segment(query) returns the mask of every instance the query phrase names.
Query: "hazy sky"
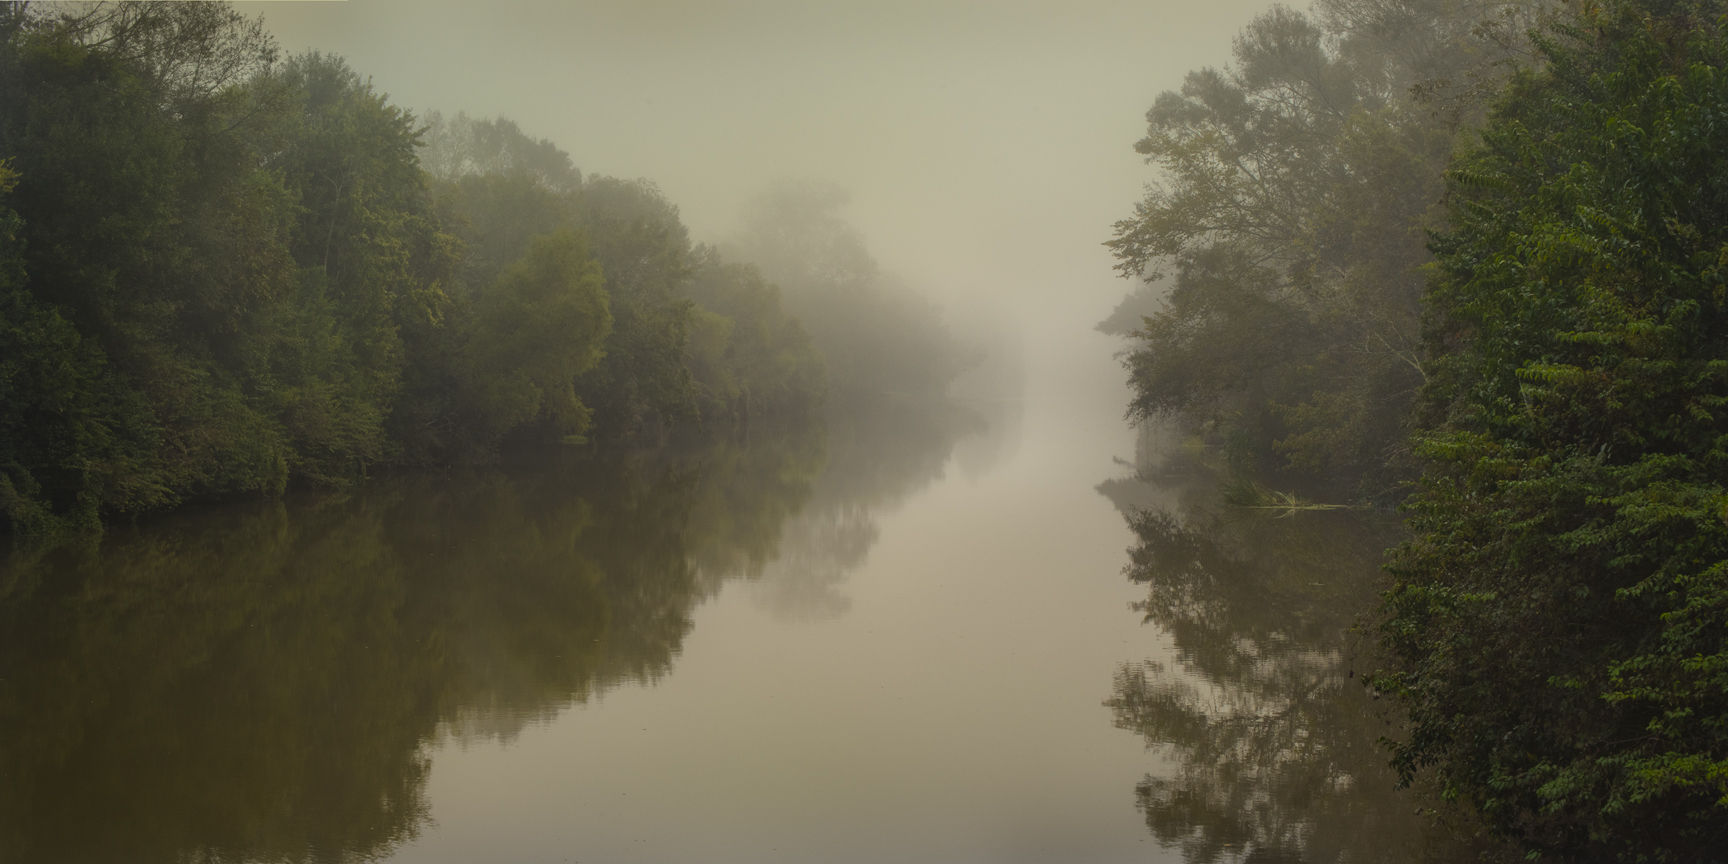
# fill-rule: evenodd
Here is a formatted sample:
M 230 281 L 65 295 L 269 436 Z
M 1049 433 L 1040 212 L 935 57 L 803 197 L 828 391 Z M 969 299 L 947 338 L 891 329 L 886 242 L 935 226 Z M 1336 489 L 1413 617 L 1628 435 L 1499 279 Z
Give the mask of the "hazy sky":
M 748 197 L 778 179 L 827 180 L 851 190 L 850 214 L 883 265 L 939 296 L 955 315 L 983 303 L 1033 322 L 1031 347 L 1086 330 L 1110 310 L 1129 285 L 1114 277 L 1104 242 L 1114 221 L 1128 215 L 1151 171 L 1131 149 L 1144 130 L 1143 115 L 1158 92 L 1176 87 L 1189 69 L 1228 62 L 1231 38 L 1267 1 L 1171 2 L 671 2 L 347 2 L 247 3 L 242 11 L 261 10 L 287 52 L 314 48 L 340 54 L 403 107 L 512 117 L 531 136 L 552 138 L 586 172 L 653 179 L 679 207 L 698 241 L 724 237 Z

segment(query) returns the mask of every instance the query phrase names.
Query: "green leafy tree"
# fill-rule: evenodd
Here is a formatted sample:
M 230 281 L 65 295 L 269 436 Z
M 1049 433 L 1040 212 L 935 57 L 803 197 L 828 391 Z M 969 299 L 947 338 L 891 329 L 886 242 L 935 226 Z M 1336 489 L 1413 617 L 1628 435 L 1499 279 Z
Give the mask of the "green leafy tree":
M 422 165 L 438 182 L 451 183 L 473 176 L 523 177 L 556 193 L 570 193 L 581 189 L 582 177 L 569 156 L 548 139 L 534 139 L 522 132 L 515 122 L 501 116 L 490 120 L 475 120 L 462 111 L 447 120 L 439 111 L 427 111 L 423 117 L 427 124 L 420 153 Z
M 0 199 L 0 515 L 27 533 L 51 533 L 68 518 L 89 527 L 97 518 L 95 503 L 87 498 L 67 501 L 82 490 L 82 461 L 91 451 L 99 449 L 104 441 L 103 410 L 92 397 L 105 383 L 102 354 L 80 338 L 75 328 L 53 307 L 43 303 L 26 291 L 21 232 L 22 220 Z M 17 174 L 0 162 L 0 197 L 12 190 Z
M 311 52 L 290 59 L 274 76 L 296 96 L 297 108 L 277 137 L 279 169 L 299 208 L 290 248 L 301 270 L 292 315 L 300 320 L 299 330 L 277 346 L 277 410 L 296 442 L 295 471 L 328 483 L 347 478 L 390 456 L 386 422 L 402 392 L 405 368 L 438 345 L 425 337 L 426 326 L 441 320 L 456 261 L 456 240 L 441 227 L 416 157 L 417 131 L 412 116 L 391 104 L 339 58 Z M 417 342 L 405 341 L 405 334 L 422 336 Z
M 551 234 L 574 223 L 574 195 L 553 190 L 543 180 L 527 172 L 466 174 L 449 181 L 434 181 L 436 218 L 460 241 L 460 256 L 441 317 L 432 327 L 417 323 L 406 331 L 412 338 L 409 344 L 418 347 L 405 371 L 403 397 L 391 419 L 392 432 L 408 462 L 431 465 L 455 459 L 489 458 L 503 431 L 480 432 L 471 425 L 482 417 L 473 413 L 474 405 L 458 406 L 459 392 L 475 380 L 468 343 L 476 331 L 475 309 L 508 268 L 522 259 L 534 238 Z M 440 158 L 436 147 L 421 148 L 421 158 Z M 435 121 L 431 136 L 442 122 L 449 136 L 450 121 Z
M 688 353 L 691 372 L 709 402 L 704 414 L 746 417 L 753 412 L 784 415 L 808 413 L 818 405 L 827 387 L 825 364 L 798 320 L 789 316 L 781 306 L 779 288 L 767 282 L 753 266 L 725 263 L 714 249 L 703 247 L 697 251 L 697 272 L 685 293 L 698 307 L 690 329 Z
M 1449 172 L 1451 230 L 1434 241 L 1440 264 L 1429 296 L 1432 361 L 1418 446 L 1428 468 L 1409 514 L 1417 536 L 1393 555 L 1384 634 L 1397 663 L 1375 678 L 1409 707 L 1411 729 L 1394 751 L 1405 777 L 1433 765 L 1450 793 L 1470 800 L 1495 828 L 1554 859 L 1704 861 L 1728 855 L 1728 492 L 1728 299 L 1728 124 L 1728 41 L 1720 2 L 1628 2 L 1580 6 L 1539 43 L 1546 66 L 1515 78 L 1480 137 Z
M 433 464 L 488 457 L 513 433 L 627 440 L 730 409 L 726 396 L 703 398 L 690 372 L 694 251 L 675 207 L 648 182 L 583 177 L 551 142 L 528 138 L 510 121 L 432 117 L 424 127 L 337 57 L 311 52 L 282 60 L 264 27 L 223 3 L 138 2 L 0 6 L 0 419 L 0 526 L 39 534 L 203 499 L 279 494 L 289 485 L 344 486 L 379 464 Z M 820 370 L 770 290 L 711 291 L 751 321 L 701 313 L 716 388 L 758 384 L 767 401 L 809 409 L 820 394 Z
M 597 436 L 614 441 L 645 435 L 661 435 L 680 420 L 696 418 L 698 394 L 686 363 L 686 344 L 695 306 L 682 295 L 694 273 L 691 241 L 675 207 L 651 182 L 589 176 L 583 187 L 576 224 L 584 229 L 605 272 L 614 318 L 614 330 L 608 341 L 606 358 L 578 382 L 578 390 L 597 410 Z
M 751 411 L 745 393 L 755 396 L 757 412 L 770 406 L 808 411 L 819 401 L 824 387 L 819 359 L 781 309 L 779 292 L 720 262 L 711 252 L 693 247 L 676 208 L 651 182 L 580 174 L 567 155 L 549 141 L 529 137 L 507 118 L 476 120 L 462 113 L 447 119 L 433 112 L 420 154 L 438 182 L 440 205 L 467 245 L 462 268 L 468 300 L 483 297 L 498 273 L 522 255 L 529 238 L 568 225 L 582 230 L 604 275 L 613 323 L 602 359 L 577 378 L 577 394 L 593 410 L 594 438 L 611 443 L 656 438 L 678 426 L 704 423 L 719 428 Z
M 1258 17 L 1237 37 L 1233 67 L 1190 72 L 1179 91 L 1162 93 L 1147 114 L 1147 135 L 1135 146 L 1162 174 L 1109 243 L 1121 273 L 1147 282 L 1109 325 L 1136 340 L 1125 361 L 1135 393 L 1128 414 L 1137 420 L 1179 416 L 1231 451 L 1236 466 L 1329 487 L 1335 495 L 1382 496 L 1402 473 L 1406 414 L 1420 382 L 1419 267 L 1427 261 L 1422 232 L 1438 194 L 1458 112 L 1450 110 L 1468 73 L 1507 54 L 1476 27 L 1487 6 L 1416 0 L 1376 4 L 1324 0 L 1308 16 L 1280 6 Z
M 612 321 L 600 267 L 591 258 L 584 238 L 569 227 L 532 240 L 524 257 L 509 267 L 475 303 L 473 330 L 468 346 L 460 401 L 480 448 L 489 449 L 508 432 L 538 419 L 566 440 L 580 440 L 592 414 L 574 392 L 574 380 L 601 361 Z
M 144 3 L 7 9 L 0 47 L 0 149 L 9 155 L 7 339 L 21 352 L 8 371 L 6 424 L 22 431 L 7 442 L 7 522 L 33 531 L 169 506 L 190 498 L 274 494 L 293 481 L 340 485 L 394 454 L 388 428 L 411 356 L 432 346 L 445 304 L 444 286 L 456 261 L 454 238 L 441 229 L 414 154 L 415 124 L 337 59 L 309 53 L 281 64 L 263 27 L 223 4 Z

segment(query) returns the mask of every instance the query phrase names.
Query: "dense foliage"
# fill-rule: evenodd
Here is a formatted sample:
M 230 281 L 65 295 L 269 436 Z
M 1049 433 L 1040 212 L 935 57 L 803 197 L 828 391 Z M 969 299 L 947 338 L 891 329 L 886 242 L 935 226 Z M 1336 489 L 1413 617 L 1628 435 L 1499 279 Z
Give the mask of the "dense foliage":
M 262 26 L 225 5 L 146 2 L 47 8 L 5 5 L 0 18 L 0 527 L 40 533 L 199 499 L 276 494 L 291 484 L 342 485 L 374 466 L 488 459 L 501 447 L 534 442 L 662 440 L 673 426 L 722 430 L 752 414 L 808 412 L 826 388 L 822 359 L 761 277 L 692 245 L 674 207 L 648 182 L 582 176 L 552 143 L 527 137 L 508 121 L 434 120 L 427 130 L 338 58 L 314 52 L 282 60 Z
M 1531 19 L 1516 9 L 1477 24 L 1485 9 L 1403 1 L 1390 3 L 1319 2 L 1312 17 L 1274 9 L 1243 32 L 1231 71 L 1193 73 L 1181 92 L 1160 96 L 1139 149 L 1166 172 L 1111 244 L 1125 273 L 1153 278 L 1104 325 L 1138 340 L 1127 361 L 1135 391 L 1131 417 L 1179 417 L 1229 454 L 1232 468 L 1384 499 L 1402 476 L 1424 471 L 1409 508 L 1413 538 L 1393 553 L 1383 614 L 1388 668 L 1371 679 L 1409 710 L 1409 726 L 1392 746 L 1404 779 L 1433 768 L 1444 794 L 1468 802 L 1488 827 L 1537 856 L 1565 860 L 1718 860 L 1728 854 L 1728 571 L 1728 189 L 1728 42 L 1722 28 L 1728 8 L 1710 0 L 1634 0 L 1564 7 L 1518 40 L 1507 37 Z M 1530 53 L 1489 76 L 1481 71 L 1525 49 Z
M 1412 728 L 1395 753 L 1405 775 L 1435 765 L 1447 790 L 1474 803 L 1483 817 L 1539 854 L 1561 858 L 1698 861 L 1728 857 L 1728 414 L 1728 52 L 1721 2 L 1655 0 L 1587 6 L 1541 41 L 1542 69 L 1520 74 L 1496 104 L 1482 136 L 1449 173 L 1451 229 L 1435 241 L 1440 266 L 1431 291 L 1430 362 L 1419 451 L 1429 467 L 1410 509 L 1416 537 L 1394 554 L 1385 635 L 1398 665 L 1375 679 L 1407 704 Z
M 1516 16 L 1482 27 L 1486 5 L 1419 0 L 1368 3 L 1322 0 L 1308 16 L 1280 6 L 1256 18 L 1236 39 L 1234 67 L 1190 72 L 1180 90 L 1161 94 L 1147 115 L 1148 135 L 1135 146 L 1162 174 L 1110 243 L 1121 273 L 1146 281 L 1102 327 L 1135 340 L 1125 360 L 1134 390 L 1131 418 L 1178 417 L 1194 425 L 1207 442 L 1225 447 L 1235 466 L 1352 497 L 1387 495 L 1405 458 L 1403 419 L 1421 381 L 1419 317 L 1424 239 L 1457 123 L 1470 106 L 1471 72 L 1505 55 L 1495 39 Z
M 462 272 L 463 296 L 479 296 L 509 262 L 520 258 L 532 237 L 569 225 L 586 235 L 603 278 L 613 320 L 598 361 L 575 378 L 575 393 L 594 414 L 595 435 L 608 442 L 662 435 L 681 421 L 701 420 L 720 427 L 746 420 L 752 414 L 784 415 L 807 412 L 820 402 L 827 386 L 824 362 L 800 324 L 782 306 L 779 290 L 752 268 L 723 260 L 713 249 L 692 243 L 675 207 L 652 183 L 580 174 L 568 156 L 549 141 L 529 138 L 509 119 L 476 120 L 460 113 L 448 118 L 432 111 L 420 158 L 433 176 L 433 190 L 469 253 Z

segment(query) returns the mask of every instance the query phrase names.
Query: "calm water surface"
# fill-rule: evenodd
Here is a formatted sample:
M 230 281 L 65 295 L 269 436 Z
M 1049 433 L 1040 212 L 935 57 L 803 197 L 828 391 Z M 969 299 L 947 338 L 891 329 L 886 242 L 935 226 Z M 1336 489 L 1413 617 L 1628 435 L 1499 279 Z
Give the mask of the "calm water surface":
M 0 861 L 837 862 L 1393 861 L 1439 855 L 1409 797 L 1394 794 L 1374 741 L 1386 723 L 1356 681 L 1354 619 L 1371 601 L 1385 526 L 1333 513 L 1282 519 L 1233 517 L 1213 507 L 1202 455 L 1135 434 L 1119 421 L 1121 397 L 1035 389 L 1025 402 L 869 406 L 807 429 L 754 430 L 747 440 L 605 464 L 551 458 L 489 470 L 380 479 L 346 494 L 205 509 L 110 532 L 98 548 L 13 553 L 0 572 Z

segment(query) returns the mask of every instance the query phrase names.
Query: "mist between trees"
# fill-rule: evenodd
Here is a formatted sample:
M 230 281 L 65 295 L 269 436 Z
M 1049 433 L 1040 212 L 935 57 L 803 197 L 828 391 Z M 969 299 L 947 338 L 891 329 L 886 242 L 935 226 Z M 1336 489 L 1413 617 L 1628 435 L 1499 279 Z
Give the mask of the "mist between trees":
M 1728 859 L 1728 306 L 1728 165 L 1728 5 L 1650 0 L 1542 5 L 1380 0 L 1320 0 L 1308 14 L 1276 7 L 1243 29 L 1230 67 L 1197 71 L 1153 104 L 1139 149 L 1161 174 L 1109 244 L 1124 274 L 1144 281 L 1099 328 L 1128 336 L 1133 418 L 1174 423 L 1203 462 L 1247 488 L 1286 488 L 1340 503 L 1404 505 L 1411 538 L 1392 552 L 1378 620 L 1385 658 L 1367 683 L 1400 699 L 1409 721 L 1386 742 L 1405 783 L 1430 773 L 1441 792 L 1533 861 L 1718 861 Z M 1149 515 L 1135 523 L 1148 556 L 1170 532 Z M 1157 817 L 1155 788 L 1142 804 Z
M 508 119 L 413 113 L 393 104 L 339 57 L 313 52 L 283 59 L 262 25 L 224 4 L 124 3 L 0 8 L 0 492 L 0 518 L 11 531 L 46 534 L 201 499 L 276 495 L 291 485 L 341 486 L 379 466 L 420 466 L 489 459 L 501 449 L 541 446 L 655 447 L 675 435 L 722 436 L 756 422 L 812 418 L 827 399 L 939 395 L 979 355 L 949 334 L 938 310 L 884 275 L 839 213 L 844 193 L 817 186 L 779 188 L 753 204 L 743 232 L 720 248 L 692 242 L 673 204 L 650 182 L 582 173 L 556 144 L 527 135 Z

